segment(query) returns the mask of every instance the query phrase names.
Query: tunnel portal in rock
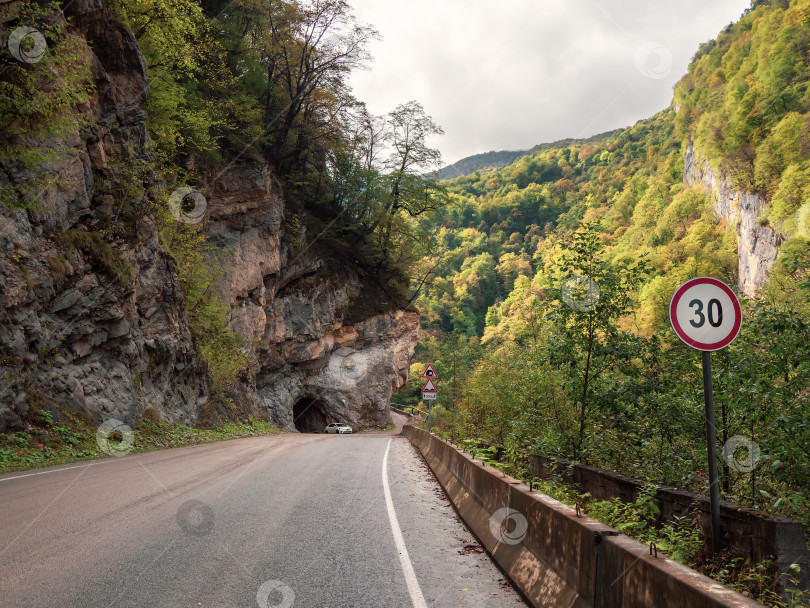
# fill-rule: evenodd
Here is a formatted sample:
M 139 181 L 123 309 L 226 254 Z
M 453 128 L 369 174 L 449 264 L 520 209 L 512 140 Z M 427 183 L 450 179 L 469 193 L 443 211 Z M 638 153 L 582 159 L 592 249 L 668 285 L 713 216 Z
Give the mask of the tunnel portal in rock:
M 330 423 L 335 421 L 329 413 L 329 409 L 327 404 L 323 400 L 309 396 L 306 396 L 298 400 L 293 409 L 294 424 L 297 430 L 302 433 L 323 433 L 326 426 Z

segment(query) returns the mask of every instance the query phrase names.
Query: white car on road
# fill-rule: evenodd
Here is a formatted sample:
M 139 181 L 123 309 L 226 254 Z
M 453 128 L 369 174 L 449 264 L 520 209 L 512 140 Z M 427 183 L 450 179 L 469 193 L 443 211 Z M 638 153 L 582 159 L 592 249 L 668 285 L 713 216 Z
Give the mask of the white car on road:
M 345 424 L 339 423 L 332 423 L 327 425 L 325 429 L 325 433 L 346 434 L 352 434 L 352 428 Z

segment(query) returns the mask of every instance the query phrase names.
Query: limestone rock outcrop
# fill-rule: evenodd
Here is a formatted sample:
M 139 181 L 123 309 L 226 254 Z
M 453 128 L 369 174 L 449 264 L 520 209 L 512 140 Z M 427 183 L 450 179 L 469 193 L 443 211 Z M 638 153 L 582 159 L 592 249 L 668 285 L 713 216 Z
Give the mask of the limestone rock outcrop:
M 718 217 L 725 219 L 731 226 L 735 226 L 738 245 L 738 287 L 744 295 L 751 297 L 767 282 L 769 272 L 777 258 L 782 238 L 770 225 L 761 225 L 757 222 L 766 203 L 765 199 L 760 195 L 736 190 L 729 179 L 713 169 L 708 161 L 699 159 L 690 142 L 685 153 L 684 180 L 687 185 L 701 184 L 713 198 L 713 208 Z
M 389 424 L 390 394 L 406 384 L 410 357 L 418 340 L 419 316 L 416 312 L 400 310 L 378 315 L 357 323 L 343 323 L 351 314 L 352 294 L 364 288 L 350 267 L 335 275 L 313 249 L 302 224 L 294 235 L 289 225 L 299 226 L 296 222 L 285 222 L 284 199 L 267 166 L 252 165 L 232 168 L 218 174 L 206 186 L 209 220 L 207 231 L 212 242 L 217 245 L 225 265 L 224 298 L 233 303 L 230 326 L 246 339 L 254 382 L 242 386 L 239 397 L 283 429 L 293 430 L 309 416 L 306 410 L 295 416 L 295 405 L 317 402 L 326 420 L 345 422 L 355 426 Z
M 0 430 L 17 427 L 32 407 L 50 409 L 56 417 L 66 407 L 98 419 L 114 417 L 131 420 L 149 404 L 170 420 L 194 421 L 208 390 L 188 325 L 173 260 L 160 247 L 154 222 L 148 215 L 139 220 L 136 238 L 111 244 L 98 237 L 88 237 L 99 212 L 109 211 L 110 199 L 98 191 L 97 179 L 119 179 L 107 161 L 146 162 L 146 115 L 140 107 L 148 87 L 145 63 L 132 33 L 116 21 L 102 2 L 79 0 L 68 7 L 71 34 L 84 43 L 84 54 L 90 58 L 95 92 L 81 110 L 92 126 L 83 130 L 78 123 L 65 142 L 76 151 L 48 164 L 47 172 L 59 178 L 58 184 L 41 193 L 40 206 L 32 210 L 12 210 L 0 204 Z M 125 280 L 103 267 L 88 248 L 115 249 L 122 262 L 128 264 L 133 280 Z M 93 239 L 87 248 L 64 242 L 68 234 L 74 240 Z M 41 143 L 58 146 L 64 142 L 53 140 Z

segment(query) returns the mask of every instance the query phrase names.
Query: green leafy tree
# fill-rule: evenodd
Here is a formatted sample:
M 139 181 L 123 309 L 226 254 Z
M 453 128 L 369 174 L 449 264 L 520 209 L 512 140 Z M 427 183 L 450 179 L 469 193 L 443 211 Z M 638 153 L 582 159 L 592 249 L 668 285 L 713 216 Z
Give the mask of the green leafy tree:
M 549 364 L 538 345 L 507 345 L 486 356 L 466 380 L 461 407 L 466 415 L 467 435 L 513 450 L 525 450 L 566 443 L 573 431 L 574 412 L 562 388 L 560 373 Z
M 581 458 L 586 436 L 586 426 L 592 385 L 606 373 L 631 360 L 637 352 L 637 336 L 620 327 L 620 320 L 634 311 L 634 295 L 649 269 L 645 259 L 632 263 L 614 264 L 605 255 L 599 224 L 582 224 L 573 235 L 572 243 L 563 246 L 563 254 L 558 265 L 560 298 L 556 301 L 550 318 L 556 329 L 557 343 L 554 348 L 558 353 L 553 359 L 567 367 L 579 402 L 579 431 L 574 447 L 574 457 Z
M 441 154 L 437 149 L 429 147 L 428 138 L 442 134 L 442 129 L 425 112 L 420 103 L 413 101 L 396 107 L 388 116 L 388 139 L 391 149 L 391 153 L 385 165 L 384 183 L 386 187 L 386 196 L 380 203 L 379 219 L 376 227 L 381 251 L 397 251 L 396 243 L 405 240 L 411 242 L 424 242 L 420 235 L 425 235 L 424 226 L 415 220 L 436 212 L 445 203 L 444 188 L 437 184 L 437 172 L 441 164 Z

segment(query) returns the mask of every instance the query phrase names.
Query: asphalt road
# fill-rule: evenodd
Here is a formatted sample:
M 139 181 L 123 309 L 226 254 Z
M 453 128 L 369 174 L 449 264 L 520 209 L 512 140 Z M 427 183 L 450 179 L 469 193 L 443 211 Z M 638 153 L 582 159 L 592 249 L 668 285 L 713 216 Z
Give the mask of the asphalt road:
M 283 434 L 122 457 L 0 476 L 0 604 L 6 608 L 181 607 L 422 607 L 511 607 L 524 605 L 460 521 L 421 459 L 406 438 L 384 434 L 343 436 Z

